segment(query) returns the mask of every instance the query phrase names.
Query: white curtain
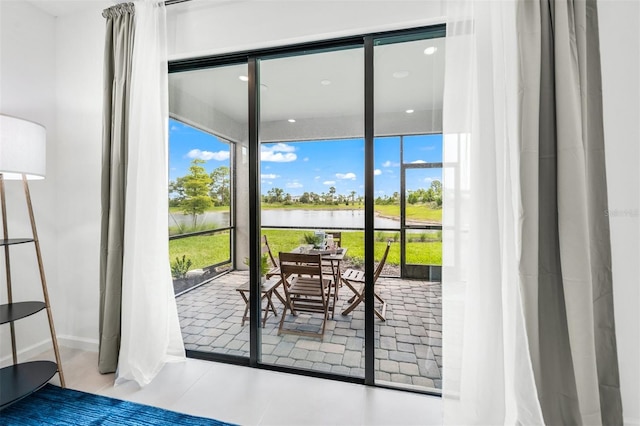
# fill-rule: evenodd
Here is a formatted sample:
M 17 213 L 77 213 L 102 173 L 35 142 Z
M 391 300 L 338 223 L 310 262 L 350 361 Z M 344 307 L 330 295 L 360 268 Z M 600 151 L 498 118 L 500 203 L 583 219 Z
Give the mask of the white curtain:
M 606 207 L 599 85 L 599 62 L 595 0 L 575 2 L 538 0 L 490 1 L 447 1 L 446 74 L 443 113 L 444 186 L 443 215 L 443 377 L 444 421 L 446 425 L 620 424 L 621 414 L 611 292 L 608 223 L 603 213 Z
M 129 141 L 125 203 L 124 254 L 123 261 L 121 343 L 115 384 L 132 379 L 142 386 L 149 383 L 167 362 L 184 360 L 185 355 L 170 271 L 167 234 L 168 186 L 168 81 L 166 45 L 166 13 L 164 3 L 156 1 L 139 1 L 135 4 L 135 34 L 132 63 L 130 102 Z

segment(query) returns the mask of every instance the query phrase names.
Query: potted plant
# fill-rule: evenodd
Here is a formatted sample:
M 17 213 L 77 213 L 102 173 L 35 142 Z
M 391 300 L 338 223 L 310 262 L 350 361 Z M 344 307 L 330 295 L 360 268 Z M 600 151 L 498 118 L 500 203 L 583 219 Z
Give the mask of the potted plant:
M 323 238 L 319 235 L 315 234 L 305 233 L 304 236 L 303 235 L 306 244 L 313 245 L 313 248 L 321 248 L 323 242 Z
M 261 263 L 260 267 L 261 279 L 261 284 L 265 282 L 266 280 L 266 275 L 269 271 L 270 270 L 268 253 L 263 253 L 261 256 Z M 244 263 L 248 266 L 250 266 L 250 262 L 249 258 L 245 258 Z

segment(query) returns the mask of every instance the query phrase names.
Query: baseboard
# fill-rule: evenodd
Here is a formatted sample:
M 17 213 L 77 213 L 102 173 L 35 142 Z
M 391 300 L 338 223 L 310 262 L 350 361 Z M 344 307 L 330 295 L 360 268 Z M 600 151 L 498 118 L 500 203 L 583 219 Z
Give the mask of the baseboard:
M 91 339 L 81 338 L 74 336 L 58 336 L 58 341 L 59 345 L 64 347 L 73 349 L 77 349 L 89 352 L 98 352 L 99 348 L 99 341 L 96 339 Z
M 47 339 L 17 351 L 18 363 L 32 358 L 48 350 L 52 349 L 51 339 Z M 0 366 L 3 367 L 11 365 L 13 362 L 12 355 L 10 354 L 1 358 L 0 359 Z
M 624 426 L 640 426 L 640 419 L 636 418 L 634 418 L 624 417 L 623 422 L 624 422 Z
M 77 349 L 89 352 L 98 352 L 99 344 L 97 339 L 87 339 L 74 336 L 57 336 L 58 343 L 59 347 L 64 348 Z M 53 349 L 51 339 L 44 339 L 42 341 L 25 348 L 23 348 L 17 352 L 19 362 L 34 358 L 42 353 Z M 0 367 L 10 366 L 13 362 L 11 353 L 1 358 L 0 359 Z

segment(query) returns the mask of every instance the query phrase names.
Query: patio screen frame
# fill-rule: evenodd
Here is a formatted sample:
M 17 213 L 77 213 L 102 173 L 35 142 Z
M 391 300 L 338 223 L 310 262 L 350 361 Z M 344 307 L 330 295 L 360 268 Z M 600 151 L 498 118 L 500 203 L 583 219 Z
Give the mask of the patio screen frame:
M 228 65 L 246 64 L 248 68 L 248 144 L 249 192 L 250 296 L 250 316 L 249 329 L 250 357 L 187 350 L 187 357 L 216 361 L 308 376 L 395 389 L 398 387 L 375 383 L 375 329 L 373 276 L 374 272 L 374 141 L 375 134 L 374 83 L 374 47 L 380 45 L 426 39 L 446 37 L 446 24 L 437 24 L 428 26 L 401 30 L 372 33 L 312 42 L 232 53 L 175 60 L 169 61 L 168 67 L 169 73 L 175 73 L 205 69 Z M 261 341 L 261 300 L 259 287 L 261 246 L 260 145 L 260 60 L 314 53 L 330 50 L 354 48 L 364 48 L 364 132 L 365 148 L 364 153 L 365 189 L 364 211 L 365 217 L 364 243 L 365 261 L 365 345 L 364 349 L 365 369 L 364 378 L 260 363 Z M 438 392 L 401 388 L 402 390 L 441 396 Z

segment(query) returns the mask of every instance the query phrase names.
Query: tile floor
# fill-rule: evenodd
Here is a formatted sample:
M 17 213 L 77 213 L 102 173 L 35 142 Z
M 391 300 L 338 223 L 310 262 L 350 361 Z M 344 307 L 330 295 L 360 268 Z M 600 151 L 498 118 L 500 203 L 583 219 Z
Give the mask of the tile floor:
M 190 359 L 180 363 L 168 364 L 151 384 L 142 388 L 131 382 L 113 387 L 114 375 L 100 375 L 97 370 L 97 353 L 64 348 L 61 352 L 66 383 L 69 388 L 159 407 L 175 411 L 212 418 L 243 425 L 442 425 L 442 398 L 426 395 L 320 379 L 212 362 Z M 34 358 L 39 359 L 53 359 L 53 352 L 49 351 Z M 57 374 L 51 382 L 59 385 Z

